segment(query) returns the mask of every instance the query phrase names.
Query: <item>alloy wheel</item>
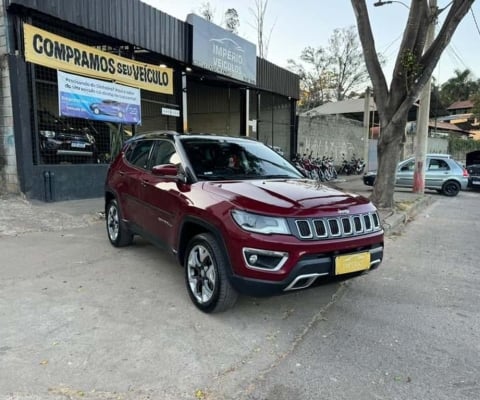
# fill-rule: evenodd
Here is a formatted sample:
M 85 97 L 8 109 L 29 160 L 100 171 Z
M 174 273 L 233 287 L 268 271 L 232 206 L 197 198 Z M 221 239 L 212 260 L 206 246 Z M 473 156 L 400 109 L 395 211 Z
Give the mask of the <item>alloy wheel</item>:
M 110 240 L 114 242 L 117 238 L 119 233 L 119 217 L 117 208 L 115 206 L 111 206 L 108 210 L 107 217 L 107 225 L 108 233 Z
M 200 304 L 206 304 L 211 300 L 214 294 L 216 285 L 216 270 L 213 257 L 208 249 L 202 245 L 196 245 L 191 250 L 188 258 L 187 269 L 188 282 L 191 292 Z

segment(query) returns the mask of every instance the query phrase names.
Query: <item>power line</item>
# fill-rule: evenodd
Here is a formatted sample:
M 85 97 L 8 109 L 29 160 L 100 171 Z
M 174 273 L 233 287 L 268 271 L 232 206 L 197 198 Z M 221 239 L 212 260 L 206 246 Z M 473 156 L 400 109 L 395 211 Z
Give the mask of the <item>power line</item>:
M 479 34 L 480 36 L 480 31 L 479 26 L 476 19 L 475 15 L 473 11 L 473 8 L 470 8 L 471 13 L 476 27 L 477 31 Z
M 451 42 L 448 47 L 456 59 L 459 64 L 462 64 L 465 69 L 469 69 L 469 68 L 466 64 L 462 58 L 459 54 L 453 43 Z

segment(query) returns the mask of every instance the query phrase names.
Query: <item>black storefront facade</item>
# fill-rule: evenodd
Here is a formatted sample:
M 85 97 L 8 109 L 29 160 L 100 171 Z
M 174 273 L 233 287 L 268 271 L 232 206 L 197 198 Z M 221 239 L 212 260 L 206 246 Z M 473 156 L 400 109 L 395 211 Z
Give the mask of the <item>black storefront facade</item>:
M 268 144 L 281 147 L 287 156 L 296 150 L 295 106 L 300 93 L 298 76 L 255 56 L 255 46 L 196 16 L 189 16 L 187 22 L 181 21 L 137 0 L 47 0 L 6 0 L 4 4 L 14 137 L 19 190 L 29 198 L 47 201 L 55 201 L 102 196 L 104 179 L 110 161 L 128 137 L 152 130 L 175 130 L 181 132 L 204 132 L 233 135 L 249 135 Z M 209 59 L 206 54 L 212 43 L 213 53 Z M 248 64 L 247 73 L 241 69 Z

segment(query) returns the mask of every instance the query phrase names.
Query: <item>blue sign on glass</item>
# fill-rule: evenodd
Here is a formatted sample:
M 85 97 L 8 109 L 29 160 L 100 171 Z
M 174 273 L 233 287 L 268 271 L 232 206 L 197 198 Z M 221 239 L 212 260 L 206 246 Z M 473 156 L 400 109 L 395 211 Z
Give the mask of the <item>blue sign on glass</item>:
M 140 93 L 139 89 L 84 77 L 64 73 L 59 71 L 58 76 L 59 104 L 59 115 L 65 116 L 104 121 L 137 125 L 141 124 L 141 114 Z

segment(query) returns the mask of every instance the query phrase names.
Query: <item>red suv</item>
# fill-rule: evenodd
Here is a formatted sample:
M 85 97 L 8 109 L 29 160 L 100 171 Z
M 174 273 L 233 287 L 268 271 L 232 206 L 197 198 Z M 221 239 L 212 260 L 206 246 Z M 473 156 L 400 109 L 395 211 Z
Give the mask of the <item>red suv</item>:
M 134 235 L 140 235 L 155 244 L 166 248 L 173 253 L 184 267 L 186 286 L 193 303 L 203 312 L 218 312 L 233 306 L 239 292 L 256 296 L 265 296 L 307 288 L 318 278 L 348 274 L 375 268 L 381 263 L 383 254 L 383 232 L 376 208 L 364 197 L 335 190 L 308 179 L 288 161 L 269 147 L 252 139 L 210 135 L 179 134 L 174 132 L 154 132 L 129 139 L 110 167 L 107 175 L 105 193 L 106 228 L 110 242 L 117 247 L 131 244 Z

